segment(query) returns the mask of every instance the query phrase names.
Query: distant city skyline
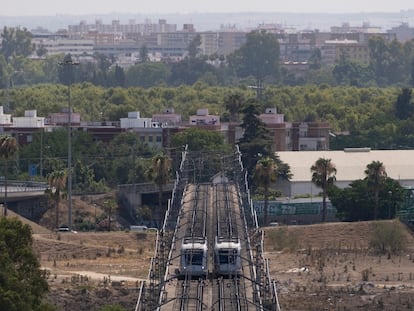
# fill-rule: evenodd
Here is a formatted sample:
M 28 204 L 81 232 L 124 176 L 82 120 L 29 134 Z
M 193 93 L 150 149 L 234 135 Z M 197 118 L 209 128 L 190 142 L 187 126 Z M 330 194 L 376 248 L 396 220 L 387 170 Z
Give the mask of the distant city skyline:
M 240 12 L 271 12 L 312 13 L 343 13 L 376 12 L 397 12 L 409 10 L 414 10 L 414 1 L 410 0 L 380 1 L 376 0 L 360 0 L 336 1 L 316 0 L 312 1 L 306 0 L 293 0 L 282 2 L 271 0 L 242 1 L 228 0 L 213 0 L 205 1 L 183 0 L 169 0 L 147 1 L 128 0 L 106 1 L 90 0 L 86 1 L 74 0 L 69 1 L 53 0 L 19 0 L 8 2 L 2 6 L 0 16 L 45 16 L 68 15 L 103 14 L 130 13 L 149 14 L 155 14 L 178 13 L 184 14 L 189 13 L 231 12 L 235 13 Z

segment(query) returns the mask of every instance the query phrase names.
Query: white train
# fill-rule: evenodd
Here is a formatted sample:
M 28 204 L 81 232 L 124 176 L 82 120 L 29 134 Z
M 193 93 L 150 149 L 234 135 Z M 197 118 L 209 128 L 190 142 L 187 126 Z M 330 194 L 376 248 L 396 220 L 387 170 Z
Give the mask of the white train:
M 207 273 L 207 263 L 208 249 L 207 242 L 206 238 L 202 237 L 185 237 L 181 247 L 180 272 L 181 276 L 189 275 L 190 276 L 205 276 Z
M 240 255 L 241 251 L 241 247 L 240 240 L 237 238 L 224 239 L 222 238 L 216 237 L 215 242 L 214 254 L 215 260 L 215 270 L 218 275 L 233 275 L 241 273 L 241 257 Z

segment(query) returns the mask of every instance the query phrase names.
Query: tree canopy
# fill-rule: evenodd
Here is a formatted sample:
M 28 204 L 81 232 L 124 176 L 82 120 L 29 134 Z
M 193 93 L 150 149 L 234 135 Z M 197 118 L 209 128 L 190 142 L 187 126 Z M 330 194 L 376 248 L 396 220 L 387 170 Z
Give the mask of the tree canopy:
M 245 44 L 228 57 L 229 61 L 231 67 L 235 70 L 239 77 L 246 77 L 251 76 L 255 77 L 258 82 L 262 81 L 268 77 L 274 81 L 278 78 L 279 64 L 279 56 L 280 52 L 278 40 L 275 35 L 264 31 L 258 32 L 259 31 L 254 31 L 247 34 Z
M 31 247 L 32 243 L 31 228 L 27 225 L 22 224 L 18 219 L 1 217 L 0 220 L 0 309 L 11 311 L 32 311 L 41 310 L 42 298 L 48 290 L 48 285 L 40 269 L 40 265 Z
M 190 128 L 185 130 L 185 131 L 174 134 L 172 138 L 172 145 L 177 148 L 182 148 L 182 146 L 188 145 L 188 149 L 191 151 L 213 151 L 228 150 L 228 145 L 224 143 L 224 137 L 221 133 L 213 131 L 194 128 Z
M 344 220 L 351 221 L 357 221 L 379 219 L 390 219 L 395 217 L 398 207 L 406 198 L 408 192 L 394 179 L 387 177 L 383 163 L 378 161 L 374 161 L 366 166 L 365 172 L 366 178 L 352 181 L 350 186 L 343 189 L 340 189 L 335 186 L 329 187 L 328 194 L 331 202 L 337 209 L 339 217 Z

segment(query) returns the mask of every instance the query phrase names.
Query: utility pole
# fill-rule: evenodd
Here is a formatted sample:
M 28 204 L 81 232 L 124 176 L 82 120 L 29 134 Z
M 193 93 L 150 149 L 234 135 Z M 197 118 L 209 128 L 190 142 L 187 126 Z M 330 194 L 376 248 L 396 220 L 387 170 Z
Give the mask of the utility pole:
M 68 180 L 67 184 L 68 202 L 68 227 L 72 230 L 72 125 L 71 127 L 72 119 L 72 115 L 71 92 L 71 85 L 73 81 L 73 75 L 69 76 L 71 77 L 67 77 L 68 95 L 68 123 L 67 127 L 68 137 L 68 156 L 67 160 L 68 164 L 68 172 L 67 176 Z M 74 62 L 70 59 L 58 64 L 64 67 L 72 67 L 80 64 L 78 62 Z M 72 74 L 72 70 L 69 70 L 70 74 Z

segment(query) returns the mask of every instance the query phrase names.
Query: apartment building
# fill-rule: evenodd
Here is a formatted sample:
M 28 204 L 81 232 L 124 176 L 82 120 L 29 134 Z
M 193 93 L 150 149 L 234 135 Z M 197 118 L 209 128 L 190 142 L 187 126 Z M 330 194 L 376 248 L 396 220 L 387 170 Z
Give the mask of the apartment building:
M 81 21 L 79 25 L 68 25 L 68 36 L 71 38 L 81 38 L 91 32 L 94 32 L 110 34 L 118 34 L 137 33 L 146 34 L 166 32 L 175 32 L 177 26 L 174 24 L 168 24 L 166 20 L 162 19 L 158 20 L 158 23 L 153 23 L 148 19 L 143 23 L 137 23 L 132 19 L 126 24 L 121 24 L 119 20 L 114 20 L 109 24 L 105 24 L 100 20 L 96 20 L 95 24 L 89 24 L 85 21 Z
M 53 37 L 51 38 L 36 40 L 34 42 L 37 46 L 42 45 L 47 51 L 47 55 L 70 54 L 76 57 L 88 55 L 90 56 L 93 55 L 95 43 L 94 40 L 80 39 L 70 39 L 58 37 Z
M 391 34 L 395 34 L 397 40 L 401 42 L 405 42 L 414 39 L 414 29 L 413 27 L 409 27 L 409 24 L 406 22 L 403 23 L 402 22 L 400 26 L 394 27 L 387 31 L 387 33 Z
M 321 48 L 322 64 L 327 66 L 335 64 L 339 62 L 341 58 L 345 58 L 346 60 L 358 63 L 362 65 L 368 65 L 370 61 L 370 57 L 369 48 L 367 44 L 362 44 L 357 41 L 353 40 L 349 40 L 331 40 L 325 41 L 325 44 Z

